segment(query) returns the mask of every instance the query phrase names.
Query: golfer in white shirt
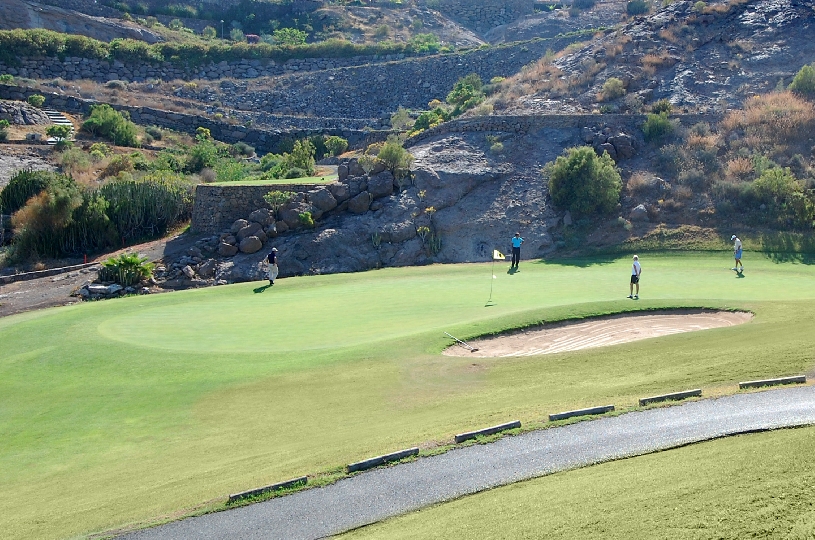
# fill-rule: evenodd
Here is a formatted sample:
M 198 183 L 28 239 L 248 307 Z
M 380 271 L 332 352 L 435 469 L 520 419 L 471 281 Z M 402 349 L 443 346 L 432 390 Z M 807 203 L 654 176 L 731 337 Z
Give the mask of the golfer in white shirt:
M 632 271 L 630 283 L 630 295 L 626 298 L 633 299 L 638 299 L 639 287 L 639 281 L 642 269 L 638 259 L 638 255 L 634 255 L 633 260 Z M 634 294 L 634 288 L 636 284 L 636 294 Z

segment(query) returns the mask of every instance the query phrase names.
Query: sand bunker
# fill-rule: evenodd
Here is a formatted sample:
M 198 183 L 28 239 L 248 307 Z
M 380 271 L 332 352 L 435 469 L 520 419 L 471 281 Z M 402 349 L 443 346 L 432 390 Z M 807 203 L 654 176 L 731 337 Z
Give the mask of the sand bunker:
M 471 352 L 458 344 L 444 350 L 444 355 L 478 357 L 506 357 L 539 355 L 565 352 L 612 345 L 674 334 L 736 325 L 746 323 L 752 318 L 752 314 L 743 312 L 707 311 L 684 311 L 652 314 L 625 314 L 596 318 L 579 322 L 560 322 L 492 337 L 472 340 L 468 342 L 478 352 Z

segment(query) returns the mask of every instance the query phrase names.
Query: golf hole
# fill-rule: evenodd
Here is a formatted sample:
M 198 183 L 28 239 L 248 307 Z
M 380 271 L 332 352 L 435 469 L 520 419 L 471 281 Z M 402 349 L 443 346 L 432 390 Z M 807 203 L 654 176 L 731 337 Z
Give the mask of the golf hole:
M 684 310 L 680 311 L 623 314 L 573 321 L 564 321 L 513 331 L 495 336 L 466 340 L 469 349 L 457 342 L 442 353 L 449 356 L 490 357 L 507 357 L 541 355 L 582 350 L 613 345 L 681 333 L 738 325 L 751 321 L 753 314 L 745 312 L 699 310 L 695 311 Z

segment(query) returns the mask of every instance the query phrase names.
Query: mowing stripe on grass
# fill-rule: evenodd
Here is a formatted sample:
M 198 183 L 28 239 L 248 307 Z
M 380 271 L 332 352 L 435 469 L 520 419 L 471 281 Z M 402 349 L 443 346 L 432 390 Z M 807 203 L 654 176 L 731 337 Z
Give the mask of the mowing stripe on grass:
M 601 406 L 581 409 L 575 410 L 552 414 L 549 415 L 549 420 L 552 421 L 561 420 L 579 416 L 603 414 L 615 410 L 614 405 L 607 405 L 605 406 Z
M 348 473 L 365 470 L 379 466 L 389 462 L 397 461 L 408 457 L 418 455 L 419 451 L 419 447 L 414 447 L 409 449 L 403 450 L 354 463 L 347 465 L 347 471 Z
M 672 400 L 680 400 L 692 397 L 699 397 L 703 394 L 701 389 L 690 390 L 643 398 L 638 399 L 641 407 L 648 404 Z
M 802 375 L 798 376 L 782 377 L 781 378 L 758 380 L 741 382 L 738 384 L 740 389 L 779 385 L 792 384 L 799 384 L 806 383 L 806 376 Z
M 519 420 L 510 422 L 487 428 L 455 435 L 455 443 L 460 443 L 470 439 L 474 439 L 478 436 L 486 436 L 495 434 L 506 430 L 520 428 L 522 423 Z
M 298 487 L 307 483 L 307 477 L 303 476 L 298 478 L 250 490 L 235 494 L 230 495 L 228 499 L 227 504 L 244 499 L 253 497 L 276 491 L 291 488 Z

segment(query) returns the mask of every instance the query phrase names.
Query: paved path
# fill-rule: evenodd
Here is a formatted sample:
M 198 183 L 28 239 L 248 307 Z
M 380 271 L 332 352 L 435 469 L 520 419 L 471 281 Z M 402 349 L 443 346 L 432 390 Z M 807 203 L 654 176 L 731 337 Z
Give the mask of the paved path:
M 327 487 L 307 490 L 291 495 L 236 509 L 183 520 L 125 536 L 128 540 L 167 539 L 317 539 L 437 503 L 497 486 L 598 462 L 642 454 L 733 434 L 815 423 L 815 387 L 797 387 L 693 402 L 678 406 L 637 412 L 504 438 L 492 444 L 470 446 L 402 465 L 370 471 L 341 481 Z

